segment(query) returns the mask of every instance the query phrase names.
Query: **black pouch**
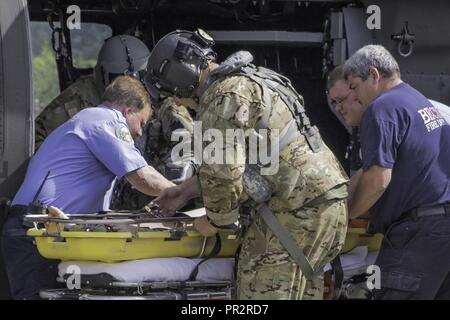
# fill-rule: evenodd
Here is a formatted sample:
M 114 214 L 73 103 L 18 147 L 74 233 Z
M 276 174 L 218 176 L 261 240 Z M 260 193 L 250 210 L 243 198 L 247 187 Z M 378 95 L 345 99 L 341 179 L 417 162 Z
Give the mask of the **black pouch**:
M 0 201 L 0 231 L 9 213 L 11 202 L 8 198 L 1 198 Z

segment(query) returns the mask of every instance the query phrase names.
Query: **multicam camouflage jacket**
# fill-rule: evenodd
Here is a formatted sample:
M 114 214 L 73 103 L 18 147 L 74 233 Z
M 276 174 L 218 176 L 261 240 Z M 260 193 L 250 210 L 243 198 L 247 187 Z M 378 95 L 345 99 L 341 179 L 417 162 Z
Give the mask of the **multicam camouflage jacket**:
M 297 209 L 320 197 L 337 186 L 346 184 L 348 179 L 342 167 L 333 154 L 320 138 L 322 147 L 319 152 L 313 152 L 308 145 L 303 135 L 298 132 L 298 136 L 279 152 L 279 157 L 275 160 L 279 162 L 278 170 L 275 174 L 264 176 L 273 186 L 273 194 L 268 205 L 275 211 L 288 211 Z M 257 124 L 263 115 L 264 105 L 261 88 L 257 83 L 242 75 L 230 75 L 219 79 L 209 86 L 200 99 L 199 119 L 201 120 L 203 131 L 213 128 L 219 130 L 226 137 L 226 131 L 230 129 L 234 130 L 241 129 L 246 130 L 256 128 Z M 224 225 L 234 223 L 238 218 L 240 204 L 248 198 L 243 190 L 243 176 L 249 146 L 235 141 L 227 141 L 223 146 L 223 154 L 235 154 L 234 162 L 227 158 L 224 164 L 209 164 L 204 161 L 199 169 L 199 180 L 208 217 L 217 225 Z M 267 123 L 270 137 L 276 129 L 280 132 L 292 121 L 293 117 L 288 108 L 277 93 L 270 91 L 271 110 Z
M 59 126 L 68 120 L 79 111 L 88 107 L 96 107 L 101 101 L 101 93 L 95 83 L 93 75 L 87 75 L 79 78 L 70 86 L 54 99 L 50 103 L 38 116 L 35 121 L 35 149 L 36 151 L 50 133 Z

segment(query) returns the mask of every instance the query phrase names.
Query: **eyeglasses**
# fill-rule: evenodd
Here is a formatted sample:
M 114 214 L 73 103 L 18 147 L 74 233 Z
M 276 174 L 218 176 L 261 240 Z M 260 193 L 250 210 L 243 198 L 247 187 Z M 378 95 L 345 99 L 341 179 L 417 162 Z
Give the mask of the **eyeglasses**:
M 351 92 L 350 90 L 344 97 L 339 97 L 333 100 L 332 98 L 330 102 L 335 109 L 337 106 L 338 105 L 342 103 L 350 96 Z

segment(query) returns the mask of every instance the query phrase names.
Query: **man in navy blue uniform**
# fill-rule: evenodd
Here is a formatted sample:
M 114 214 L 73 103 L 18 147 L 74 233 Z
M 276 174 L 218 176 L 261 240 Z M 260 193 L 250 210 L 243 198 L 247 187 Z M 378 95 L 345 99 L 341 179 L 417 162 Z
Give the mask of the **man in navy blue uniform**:
M 54 286 L 57 273 L 57 262 L 42 258 L 33 244 L 32 239 L 26 236 L 26 228 L 23 224 L 22 217 L 35 197 L 45 205 L 57 207 L 67 213 L 96 213 L 108 210 L 113 186 L 116 180 L 124 176 L 138 190 L 148 195 L 157 196 L 164 189 L 174 185 L 150 166 L 146 162 L 134 144 L 133 137 L 140 136 L 144 127 L 152 114 L 149 96 L 144 87 L 138 80 L 128 76 L 119 76 L 106 89 L 102 99 L 102 104 L 94 108 L 86 108 L 51 133 L 31 160 L 23 183 L 13 201 L 11 210 L 5 223 L 2 236 L 3 252 L 12 295 L 16 299 L 31 299 L 38 298 L 39 290 Z
M 346 126 L 350 134 L 350 144 L 347 150 L 350 167 L 350 175 L 352 175 L 362 166 L 360 154 L 360 142 L 358 130 L 364 110 L 356 97 L 354 91 L 350 90 L 349 86 L 344 74 L 344 65 L 339 65 L 330 72 L 327 85 L 328 89 L 327 93 L 330 100 L 330 103 L 332 110 Z M 428 99 L 439 111 L 445 120 L 450 124 L 450 106 L 444 104 L 434 100 Z
M 354 219 L 369 210 L 373 230 L 385 235 L 376 263 L 381 269 L 381 288 L 374 291 L 377 299 L 450 299 L 450 205 L 450 127 L 439 111 L 419 92 L 401 80 L 398 64 L 392 56 L 384 47 L 377 45 L 368 45 L 359 50 L 344 64 L 344 71 L 350 87 L 355 93 L 364 111 L 360 125 L 360 131 L 363 167 L 360 173 L 353 176 L 350 188 L 349 209 L 349 216 Z

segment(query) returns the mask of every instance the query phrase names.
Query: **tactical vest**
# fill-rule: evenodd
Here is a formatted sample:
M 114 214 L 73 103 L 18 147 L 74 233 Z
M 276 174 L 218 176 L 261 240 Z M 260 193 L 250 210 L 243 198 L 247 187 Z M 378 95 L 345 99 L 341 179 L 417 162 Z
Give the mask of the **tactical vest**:
M 263 115 L 256 125 L 257 129 L 268 128 L 268 122 L 272 108 L 270 93 L 272 91 L 277 93 L 288 108 L 296 125 L 291 122 L 286 128 L 285 132 L 280 139 L 280 150 L 298 136 L 298 132 L 304 136 L 312 152 L 317 153 L 321 148 L 321 139 L 316 127 L 311 125 L 303 106 L 303 99 L 292 86 L 289 79 L 269 69 L 252 65 L 253 58 L 249 52 L 237 52 L 211 72 L 207 81 L 211 82 L 228 75 L 239 75 L 247 77 L 257 83 L 262 89 L 263 102 L 265 106 Z M 254 166 L 247 164 L 243 176 L 243 188 L 246 193 L 256 204 L 255 208 L 266 224 L 288 252 L 300 268 L 306 278 L 310 280 L 321 274 L 323 270 L 314 270 L 311 264 L 293 237 L 279 221 L 270 207 L 266 204 L 273 194 L 271 184 L 264 177 L 259 174 L 259 170 Z M 245 219 L 246 215 L 240 214 L 241 222 L 245 230 L 250 223 L 251 218 Z
M 276 92 L 288 108 L 296 124 L 297 129 L 305 138 L 311 150 L 316 153 L 320 151 L 321 144 L 321 140 L 316 126 L 312 126 L 303 106 L 304 102 L 303 98 L 293 87 L 289 79 L 269 69 L 262 67 L 257 67 L 251 64 L 253 57 L 249 52 L 243 51 L 239 51 L 228 58 L 220 65 L 210 73 L 208 81 L 210 83 L 225 76 L 232 75 L 239 75 L 248 77 L 255 82 L 262 88 L 263 102 L 265 106 L 264 113 L 260 121 L 256 125 L 258 129 L 268 128 L 268 120 L 271 113 L 272 106 L 270 96 L 270 91 Z

